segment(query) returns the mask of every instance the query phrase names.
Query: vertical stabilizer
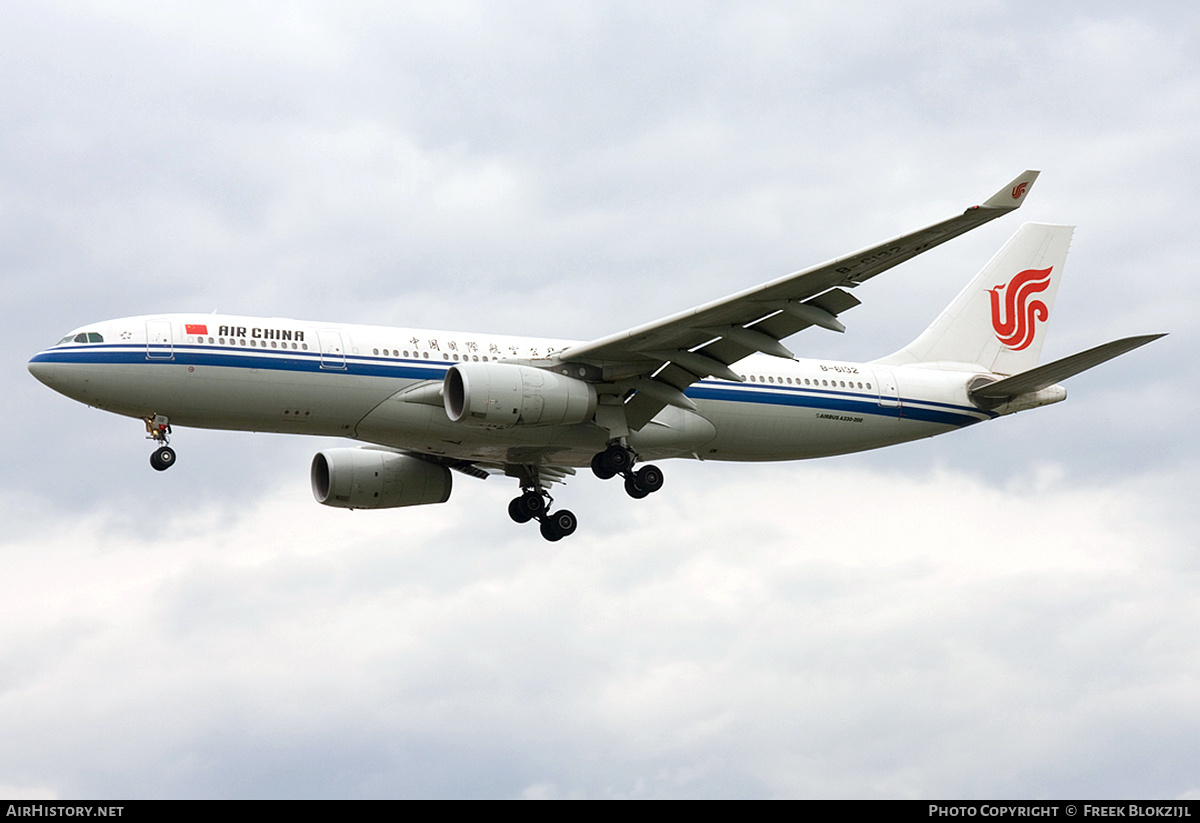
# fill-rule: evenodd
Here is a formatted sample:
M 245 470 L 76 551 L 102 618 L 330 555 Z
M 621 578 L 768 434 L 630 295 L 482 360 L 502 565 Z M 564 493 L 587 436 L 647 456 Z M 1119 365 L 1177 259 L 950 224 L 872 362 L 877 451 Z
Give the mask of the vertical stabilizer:
M 1038 363 L 1047 325 L 1061 278 L 1073 230 L 1071 226 L 1026 223 L 1017 232 L 930 326 L 914 341 L 899 351 L 877 362 L 892 365 L 927 363 L 957 364 L 962 367 L 983 369 L 999 374 L 1012 375 L 1035 367 Z

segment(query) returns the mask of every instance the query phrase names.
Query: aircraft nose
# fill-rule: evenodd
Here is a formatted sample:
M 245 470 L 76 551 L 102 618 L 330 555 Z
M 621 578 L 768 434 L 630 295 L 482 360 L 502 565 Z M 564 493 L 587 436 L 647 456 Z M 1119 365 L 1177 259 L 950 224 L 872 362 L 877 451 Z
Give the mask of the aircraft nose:
M 53 387 L 53 377 L 55 370 L 54 365 L 42 359 L 43 355 L 40 353 L 28 362 L 27 367 L 30 373 L 37 379 L 45 385 Z

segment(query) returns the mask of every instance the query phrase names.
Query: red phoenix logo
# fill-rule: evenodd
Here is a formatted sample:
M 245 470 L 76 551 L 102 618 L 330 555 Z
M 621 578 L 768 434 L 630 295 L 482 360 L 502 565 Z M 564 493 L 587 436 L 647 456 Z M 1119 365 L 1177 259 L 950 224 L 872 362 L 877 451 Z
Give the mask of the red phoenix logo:
M 1012 199 L 1019 199 L 1026 191 L 1028 184 L 1027 182 L 1023 182 L 1012 188 Z
M 1030 300 L 1030 296 L 1048 289 L 1053 266 L 1042 270 L 1025 270 L 1014 276 L 1007 285 L 1001 285 L 989 289 L 993 327 L 1000 342 L 1008 348 L 1019 351 L 1025 349 L 1034 341 L 1036 321 L 1046 321 L 1050 312 L 1042 300 Z M 1004 304 L 1002 308 L 1000 293 L 1004 291 Z

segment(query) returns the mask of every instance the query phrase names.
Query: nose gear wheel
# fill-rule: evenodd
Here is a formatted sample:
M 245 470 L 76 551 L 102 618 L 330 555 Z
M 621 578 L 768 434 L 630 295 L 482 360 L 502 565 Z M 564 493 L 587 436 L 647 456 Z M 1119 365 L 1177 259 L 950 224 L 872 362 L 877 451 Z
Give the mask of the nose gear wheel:
M 151 454 L 150 459 L 150 463 L 153 468 L 158 471 L 164 471 L 174 465 L 176 457 L 175 451 L 168 446 L 162 446 Z

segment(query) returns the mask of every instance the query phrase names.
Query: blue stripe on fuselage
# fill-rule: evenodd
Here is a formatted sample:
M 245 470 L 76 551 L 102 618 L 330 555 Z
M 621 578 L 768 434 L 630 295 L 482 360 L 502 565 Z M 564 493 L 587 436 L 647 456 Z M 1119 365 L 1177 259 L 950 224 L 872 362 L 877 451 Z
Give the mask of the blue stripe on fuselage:
M 147 356 L 146 344 L 59 346 L 40 352 L 31 359 L 30 363 L 184 365 L 268 370 L 420 380 L 441 379 L 453 363 L 438 363 L 421 360 L 384 358 L 376 356 L 348 355 L 325 355 L 325 367 L 320 352 L 266 351 L 237 347 L 164 346 L 151 348 L 158 356 Z M 942 402 L 902 398 L 899 406 L 881 407 L 876 396 L 798 387 L 772 387 L 716 381 L 705 381 L 691 386 L 684 392 L 690 399 L 800 407 L 847 413 L 889 417 L 961 427 L 995 417 L 994 413 Z
M 992 416 L 982 411 L 940 402 L 902 398 L 899 406 L 885 407 L 880 405 L 876 396 L 843 392 L 823 391 L 792 387 L 777 387 L 770 389 L 756 385 L 705 382 L 691 386 L 686 393 L 689 398 L 812 408 L 838 412 L 899 418 L 961 427 L 979 422 Z
M 416 360 L 398 360 L 352 355 L 343 359 L 341 355 L 326 355 L 324 367 L 320 352 L 281 351 L 269 352 L 245 348 L 152 347 L 155 356 L 147 356 L 147 348 L 143 343 L 125 346 L 59 347 L 41 352 L 31 359 L 31 363 L 154 365 L 184 365 L 268 370 L 410 379 L 441 379 L 451 364 L 439 364 Z

